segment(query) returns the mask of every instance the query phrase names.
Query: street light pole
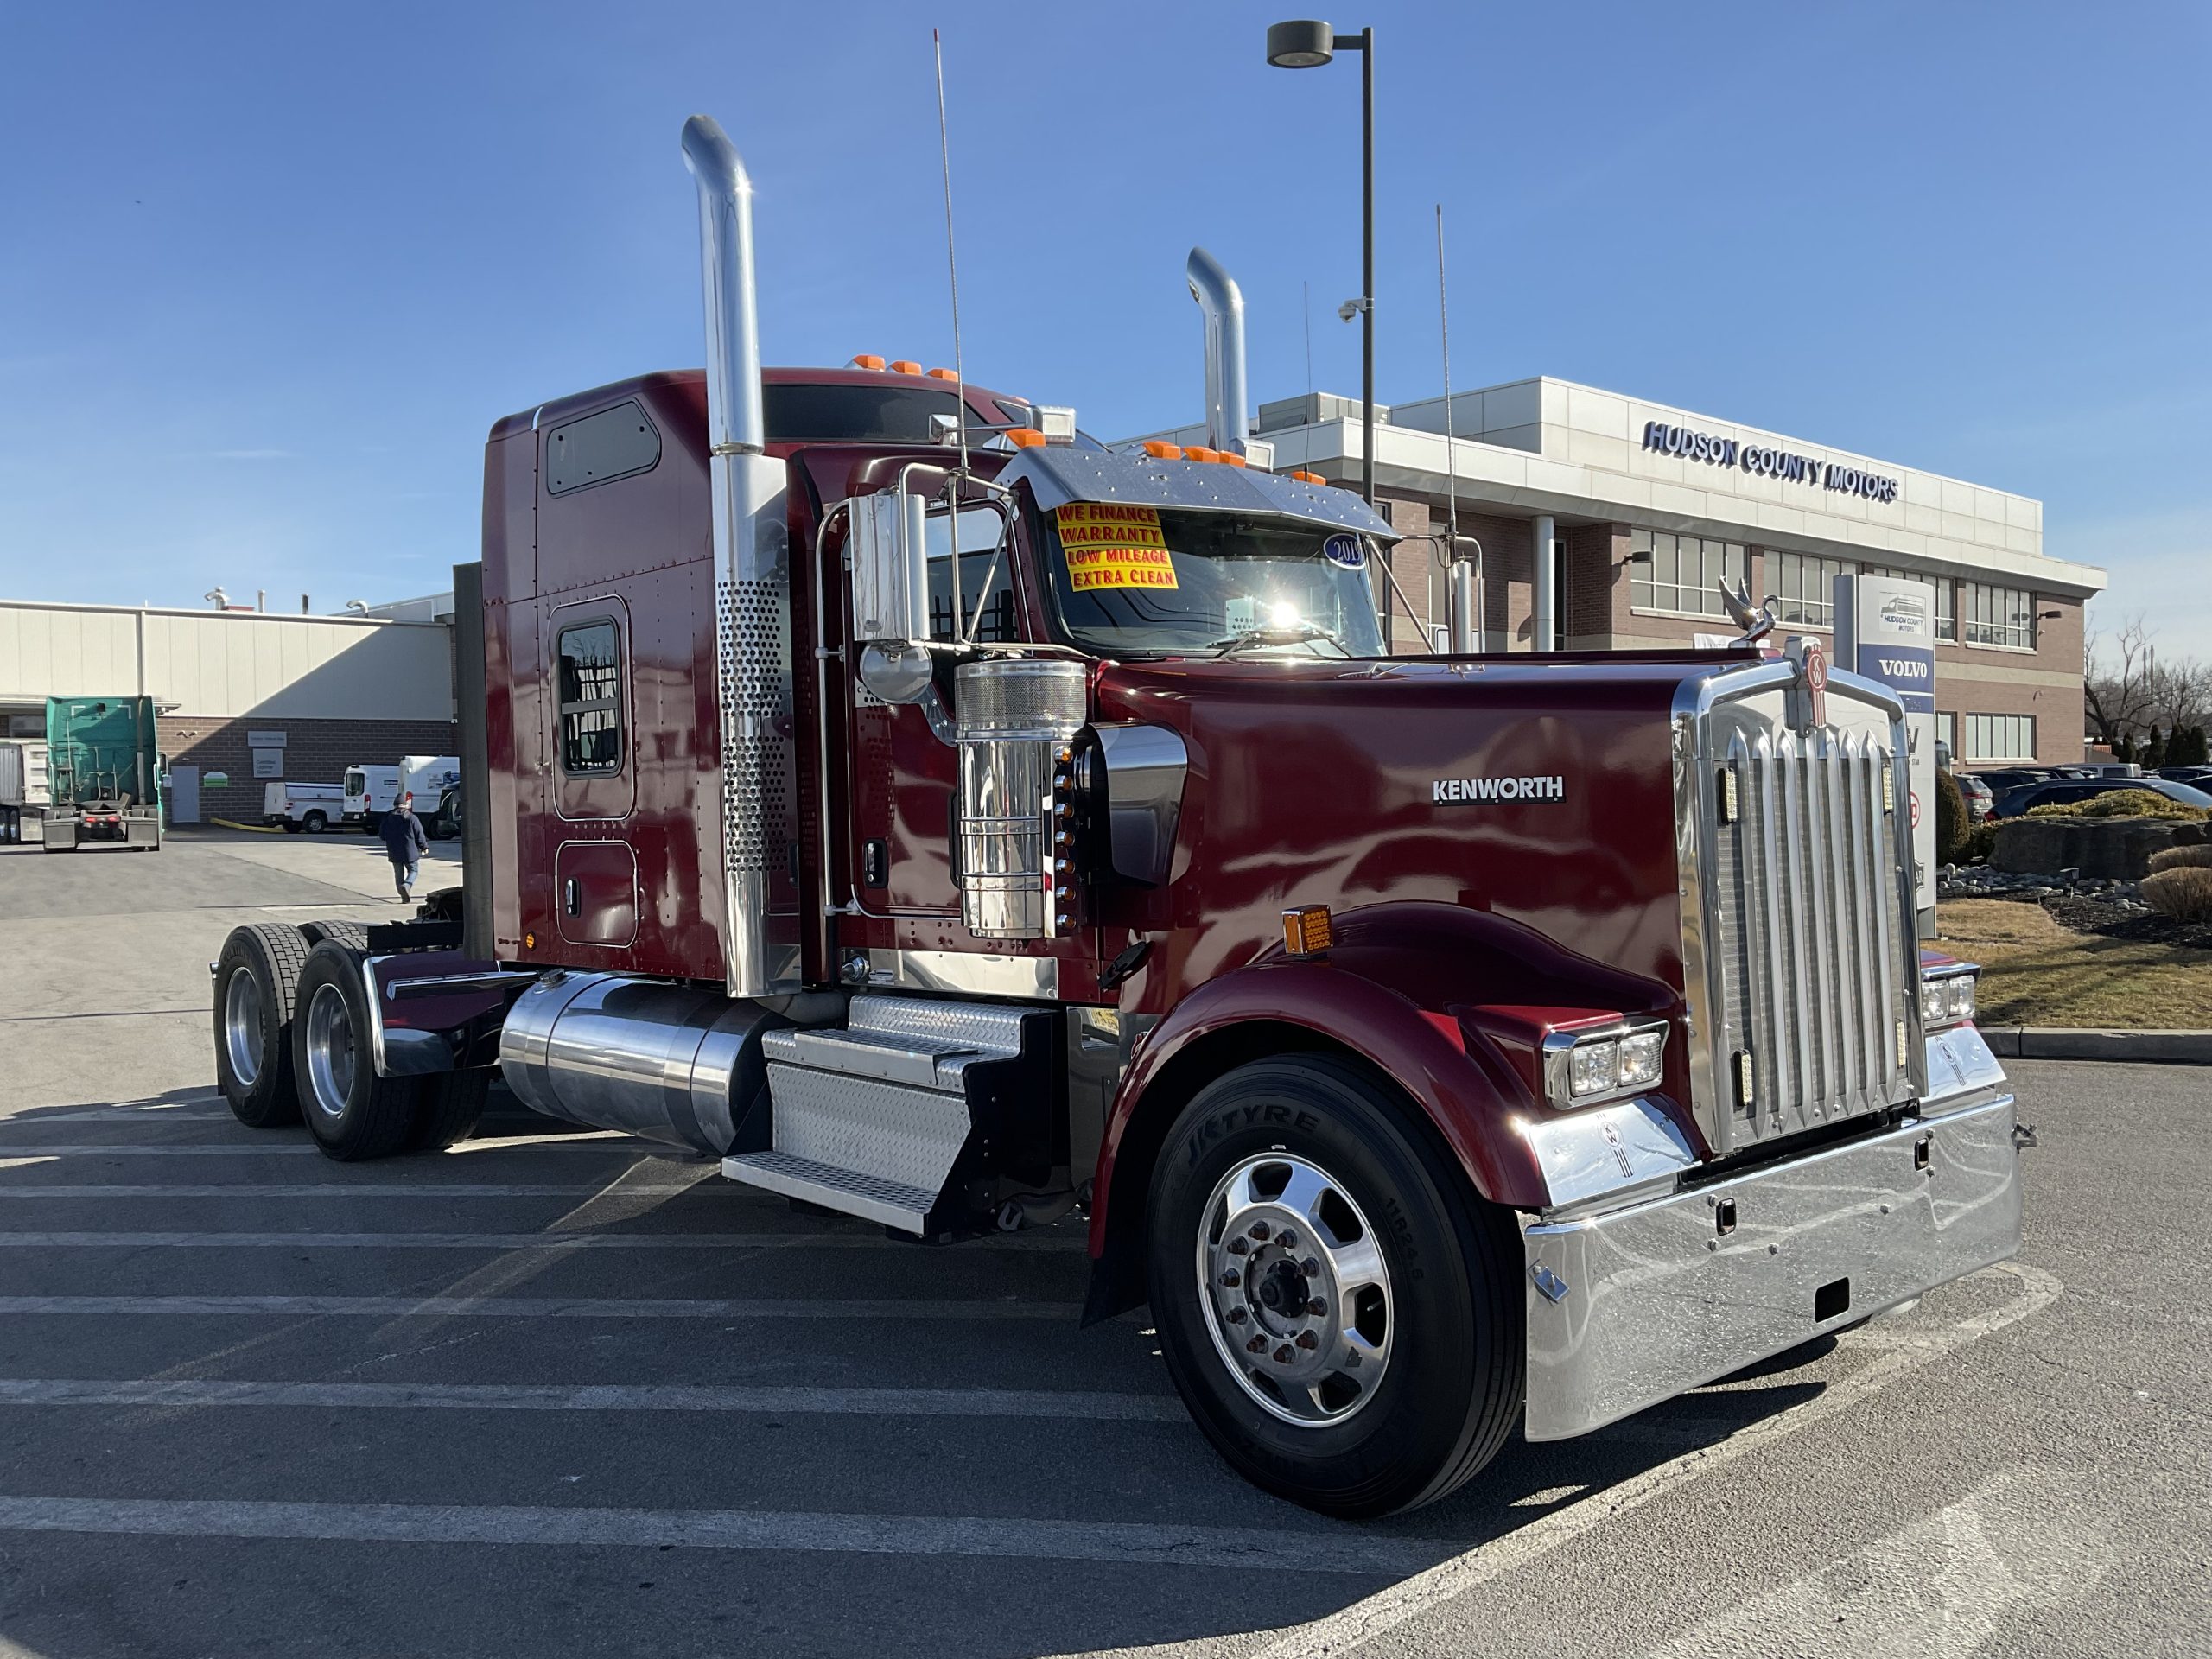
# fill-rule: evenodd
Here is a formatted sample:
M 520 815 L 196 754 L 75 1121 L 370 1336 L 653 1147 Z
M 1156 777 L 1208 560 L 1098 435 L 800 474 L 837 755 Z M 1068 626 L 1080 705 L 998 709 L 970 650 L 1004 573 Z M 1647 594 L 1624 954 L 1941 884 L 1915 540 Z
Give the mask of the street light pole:
M 1271 25 L 1267 35 L 1267 57 L 1272 66 L 1288 68 L 1316 67 L 1332 61 L 1335 50 L 1357 51 L 1362 54 L 1363 224 L 1362 294 L 1357 302 L 1363 321 L 1363 415 L 1362 495 L 1371 507 L 1374 501 L 1375 387 L 1374 298 L 1374 33 L 1372 27 L 1363 28 L 1355 35 L 1337 32 L 1331 24 L 1313 20 L 1297 20 Z

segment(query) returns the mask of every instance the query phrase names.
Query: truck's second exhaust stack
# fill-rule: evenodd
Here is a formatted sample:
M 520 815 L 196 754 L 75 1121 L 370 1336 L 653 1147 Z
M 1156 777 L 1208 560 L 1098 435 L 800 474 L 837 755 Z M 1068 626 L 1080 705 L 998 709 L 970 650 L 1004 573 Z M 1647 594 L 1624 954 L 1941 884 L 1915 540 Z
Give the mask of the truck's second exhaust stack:
M 731 997 L 755 997 L 796 991 L 800 984 L 795 913 L 771 925 L 771 877 L 786 861 L 794 816 L 788 555 L 783 464 L 766 456 L 748 175 L 728 137 L 711 118 L 694 115 L 683 126 L 682 151 L 698 187 L 707 343 L 706 373 L 715 594 L 722 798 L 722 848 L 728 919 L 725 981 Z
M 1209 447 L 1242 455 L 1248 454 L 1247 375 L 1243 298 L 1236 283 L 1206 250 L 1192 248 L 1186 264 L 1186 279 L 1205 317 L 1205 353 L 1207 441 Z

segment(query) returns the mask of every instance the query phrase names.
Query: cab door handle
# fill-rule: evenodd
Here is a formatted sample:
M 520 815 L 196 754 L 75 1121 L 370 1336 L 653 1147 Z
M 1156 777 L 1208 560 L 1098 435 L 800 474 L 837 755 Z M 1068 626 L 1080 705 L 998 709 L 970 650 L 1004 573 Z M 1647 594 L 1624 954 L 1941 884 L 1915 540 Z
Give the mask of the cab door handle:
M 577 879 L 570 878 L 564 882 L 564 909 L 567 915 L 575 917 L 581 915 L 581 884 Z

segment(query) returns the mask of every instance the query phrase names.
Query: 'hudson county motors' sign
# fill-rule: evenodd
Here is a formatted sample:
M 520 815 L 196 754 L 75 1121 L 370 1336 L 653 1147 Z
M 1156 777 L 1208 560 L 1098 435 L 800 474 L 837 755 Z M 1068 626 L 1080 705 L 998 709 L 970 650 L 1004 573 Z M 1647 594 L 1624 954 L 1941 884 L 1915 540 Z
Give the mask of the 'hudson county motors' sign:
M 1898 493 L 1898 480 L 1771 448 L 1748 444 L 1656 421 L 1645 423 L 1642 448 L 1687 460 L 1734 467 L 1758 475 L 1804 483 L 1878 501 L 1894 501 Z

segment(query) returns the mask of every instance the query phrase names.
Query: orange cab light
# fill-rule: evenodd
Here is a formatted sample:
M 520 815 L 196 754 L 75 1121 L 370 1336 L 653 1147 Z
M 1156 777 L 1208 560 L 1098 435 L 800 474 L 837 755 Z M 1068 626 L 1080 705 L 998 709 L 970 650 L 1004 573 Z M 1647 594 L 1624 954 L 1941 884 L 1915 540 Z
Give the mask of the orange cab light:
M 1143 452 L 1148 456 L 1160 459 L 1182 459 L 1185 452 L 1180 446 L 1164 441 L 1153 440 L 1145 442 L 1142 446 Z
M 1047 440 L 1044 433 L 1034 429 L 1016 427 L 1007 429 L 1005 435 L 1010 443 L 1018 448 L 1040 447 L 1046 444 Z
M 1216 459 L 1221 462 L 1236 467 L 1245 467 L 1248 464 L 1245 457 L 1230 451 L 1217 452 Z
M 1291 477 L 1299 481 L 1317 485 L 1324 484 L 1325 480 L 1318 474 L 1304 470 L 1294 470 Z
M 895 359 L 887 365 L 891 372 L 910 375 L 919 375 L 922 372 L 921 365 L 916 361 L 906 359 Z
M 1186 460 L 1197 462 L 1211 463 L 1222 459 L 1220 452 L 1201 446 L 1185 446 L 1183 454 Z
M 941 367 L 932 367 L 926 372 L 929 378 L 949 381 L 957 380 L 958 377 L 953 370 Z
M 886 359 L 880 354 L 855 354 L 851 359 L 848 366 L 862 370 L 882 371 L 886 365 Z
M 1331 913 L 1327 906 L 1311 906 L 1281 912 L 1287 953 L 1295 957 L 1310 957 L 1325 954 L 1333 942 Z

